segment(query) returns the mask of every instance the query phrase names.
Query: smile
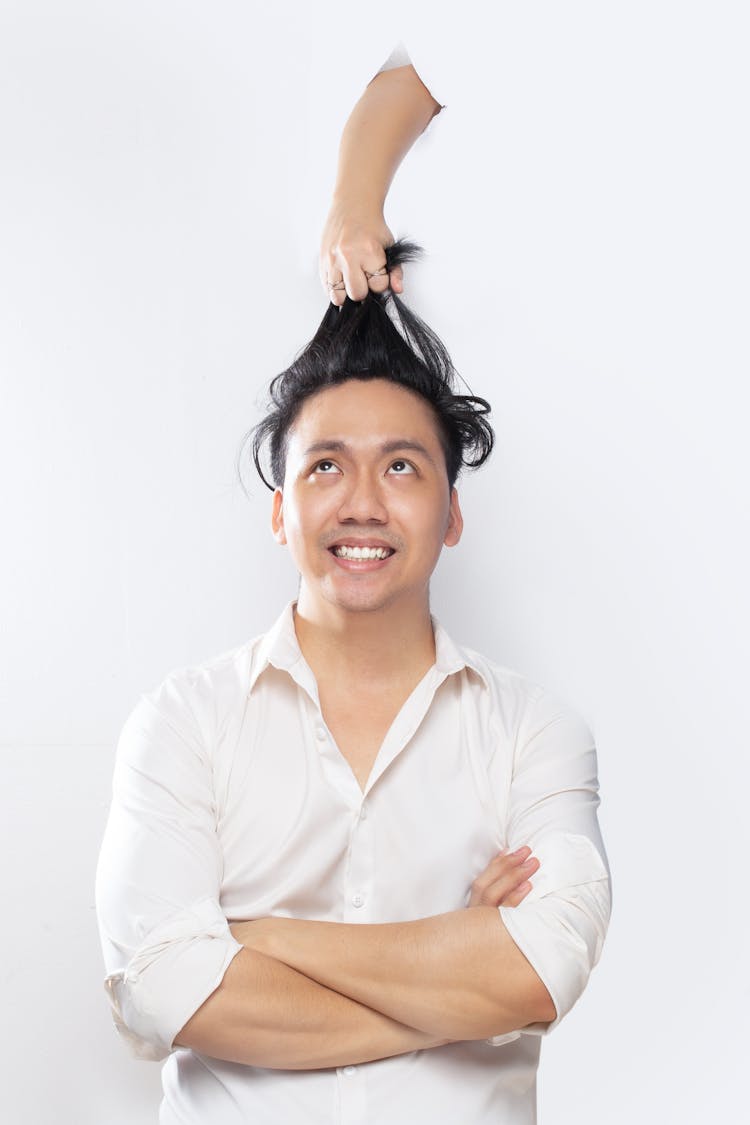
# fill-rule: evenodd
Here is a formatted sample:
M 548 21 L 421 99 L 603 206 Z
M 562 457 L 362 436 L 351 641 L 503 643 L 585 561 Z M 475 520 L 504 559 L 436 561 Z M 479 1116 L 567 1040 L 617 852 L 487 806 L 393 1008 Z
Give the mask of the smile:
M 384 547 L 365 547 L 341 545 L 337 545 L 330 549 L 334 555 L 339 558 L 353 560 L 382 560 L 388 557 L 394 553 L 393 549 Z

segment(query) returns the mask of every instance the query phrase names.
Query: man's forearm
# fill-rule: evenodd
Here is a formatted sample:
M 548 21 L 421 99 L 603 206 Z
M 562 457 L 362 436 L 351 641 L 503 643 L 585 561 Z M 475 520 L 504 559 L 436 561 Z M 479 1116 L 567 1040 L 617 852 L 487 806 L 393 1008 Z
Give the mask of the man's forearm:
M 401 1023 L 447 1039 L 476 1039 L 502 1034 L 536 1022 L 548 1022 L 556 1016 L 554 1005 L 543 983 L 509 935 L 496 908 L 481 906 L 402 923 L 352 924 L 272 918 L 233 924 L 231 928 L 237 940 L 291 966 L 310 978 Z
M 175 1037 L 175 1045 L 190 1047 L 203 1054 L 251 1066 L 286 1069 L 314 1069 L 358 1063 L 436 1046 L 448 1041 L 402 1024 L 312 980 L 283 963 L 249 949 L 239 952 L 230 964 L 221 983 Z
M 423 84 L 411 65 L 380 72 L 370 83 L 350 114 L 341 137 L 334 201 L 354 206 L 359 210 L 366 209 L 381 211 L 393 177 L 403 158 L 441 107 Z

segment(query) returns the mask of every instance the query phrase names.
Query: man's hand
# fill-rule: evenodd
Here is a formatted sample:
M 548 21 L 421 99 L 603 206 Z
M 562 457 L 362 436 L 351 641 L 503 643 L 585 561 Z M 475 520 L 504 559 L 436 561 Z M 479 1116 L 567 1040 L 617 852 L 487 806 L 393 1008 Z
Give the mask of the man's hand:
M 531 856 L 531 849 L 525 846 L 512 853 L 504 850 L 492 859 L 486 868 L 473 882 L 469 907 L 484 906 L 517 906 L 531 890 L 531 884 L 528 880 L 538 869 L 540 865 L 539 861 Z
M 395 241 L 380 211 L 375 207 L 369 208 L 360 201 L 356 205 L 338 197 L 332 204 L 321 240 L 319 263 L 320 278 L 332 304 L 341 306 L 348 295 L 352 300 L 363 301 L 369 291 L 382 292 L 390 287 L 397 295 L 403 292 L 403 267 L 394 267 L 390 274 L 381 272 L 385 264 L 385 248 Z
M 497 907 L 501 905 L 513 907 L 518 906 L 532 888 L 530 878 L 540 867 L 539 860 L 531 856 L 531 849 L 525 846 L 512 853 L 505 849 L 496 855 L 472 883 L 469 907 L 488 906 Z M 235 922 L 229 926 L 233 936 L 247 947 L 272 957 L 275 951 L 272 940 L 277 930 L 278 919 L 272 916 Z
M 369 291 L 380 292 L 390 288 L 395 295 L 403 292 L 402 267 L 395 267 L 389 275 L 382 271 L 385 261 L 385 248 L 395 241 L 383 217 L 385 201 L 392 179 L 404 156 L 441 107 L 421 80 L 413 66 L 409 64 L 379 72 L 370 82 L 350 114 L 342 134 L 333 200 L 321 241 L 319 257 L 320 280 L 331 303 L 341 307 L 348 296 L 353 301 L 364 301 Z

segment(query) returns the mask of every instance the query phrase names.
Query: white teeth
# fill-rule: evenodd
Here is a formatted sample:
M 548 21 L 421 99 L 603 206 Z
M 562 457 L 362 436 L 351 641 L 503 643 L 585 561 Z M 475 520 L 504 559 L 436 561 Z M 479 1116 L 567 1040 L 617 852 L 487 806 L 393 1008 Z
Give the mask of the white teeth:
M 343 545 L 332 548 L 336 557 L 351 559 L 385 559 L 391 553 L 387 548 L 377 547 L 351 547 Z

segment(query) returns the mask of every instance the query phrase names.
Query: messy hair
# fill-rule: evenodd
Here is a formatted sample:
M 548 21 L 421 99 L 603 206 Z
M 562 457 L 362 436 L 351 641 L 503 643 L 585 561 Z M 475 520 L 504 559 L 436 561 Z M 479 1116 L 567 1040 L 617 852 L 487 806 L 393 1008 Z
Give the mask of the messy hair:
M 446 348 L 431 328 L 389 288 L 381 293 L 370 291 L 361 303 L 347 297 L 341 307 L 330 304 L 314 336 L 289 367 L 273 378 L 268 391 L 268 412 L 243 439 L 240 458 L 249 438 L 256 470 L 269 489 L 283 486 L 288 434 L 305 400 L 323 389 L 354 379 L 384 378 L 424 398 L 434 410 L 445 460 L 449 486 L 453 486 L 462 468 L 476 469 L 488 459 L 494 445 L 494 432 L 486 416 L 491 408 L 486 399 L 470 394 L 458 394 L 455 389 L 458 377 Z M 399 240 L 384 249 L 388 271 L 422 255 L 422 248 L 412 241 Z

